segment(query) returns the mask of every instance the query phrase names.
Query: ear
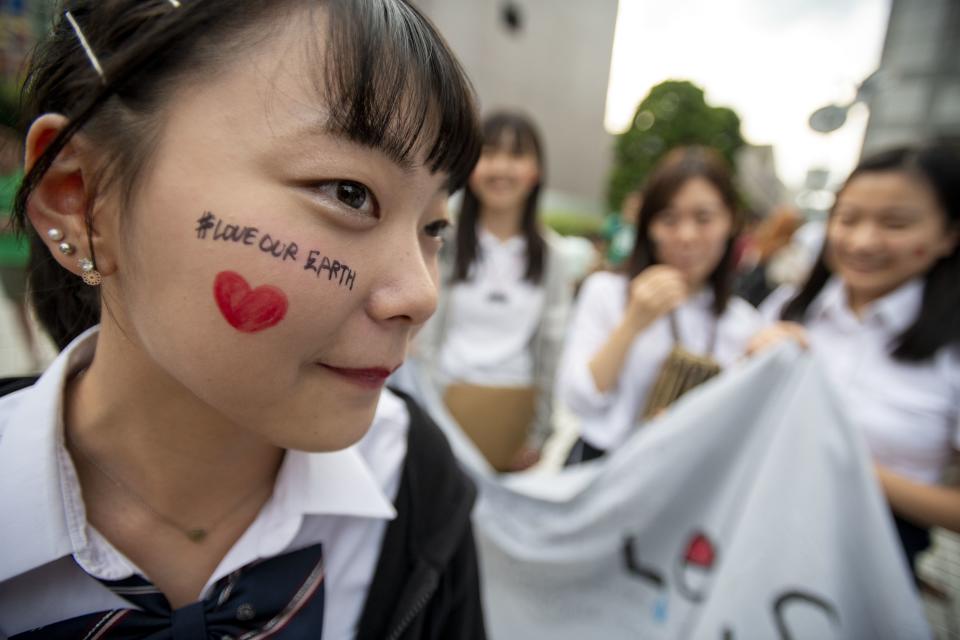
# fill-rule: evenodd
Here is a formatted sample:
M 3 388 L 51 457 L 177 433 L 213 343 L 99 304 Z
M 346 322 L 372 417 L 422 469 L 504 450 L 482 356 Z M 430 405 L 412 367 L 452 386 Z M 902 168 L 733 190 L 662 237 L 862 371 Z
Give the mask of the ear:
M 89 217 L 93 215 L 93 191 L 94 159 L 90 153 L 84 153 L 81 135 L 76 133 L 59 153 L 32 193 L 28 202 L 27 214 L 34 228 L 46 244 L 55 260 L 68 271 L 80 276 L 79 259 L 84 258 L 94 259 L 98 270 L 104 277 L 115 270 L 108 251 L 100 250 L 102 244 Z M 43 114 L 32 123 L 26 138 L 25 165 L 28 171 L 37 161 L 49 145 L 67 125 L 69 120 L 61 114 Z M 49 236 L 50 229 L 58 229 L 62 234 L 62 239 L 56 240 Z M 73 247 L 68 254 L 60 249 L 61 242 Z M 91 256 L 91 245 L 96 254 Z

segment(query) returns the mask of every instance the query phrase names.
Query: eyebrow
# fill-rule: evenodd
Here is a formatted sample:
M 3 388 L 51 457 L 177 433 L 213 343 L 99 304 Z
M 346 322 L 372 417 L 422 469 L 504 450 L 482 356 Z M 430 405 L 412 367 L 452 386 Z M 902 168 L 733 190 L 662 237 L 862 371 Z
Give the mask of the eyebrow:
M 408 157 L 401 157 L 395 153 L 391 153 L 386 144 L 377 144 L 361 140 L 351 135 L 347 129 L 332 122 L 330 118 L 323 116 L 322 118 L 312 121 L 301 127 L 295 128 L 286 138 L 295 141 L 301 140 L 305 137 L 317 137 L 322 136 L 331 137 L 338 141 L 357 148 L 381 153 L 405 173 L 410 174 L 417 168 L 418 164 Z

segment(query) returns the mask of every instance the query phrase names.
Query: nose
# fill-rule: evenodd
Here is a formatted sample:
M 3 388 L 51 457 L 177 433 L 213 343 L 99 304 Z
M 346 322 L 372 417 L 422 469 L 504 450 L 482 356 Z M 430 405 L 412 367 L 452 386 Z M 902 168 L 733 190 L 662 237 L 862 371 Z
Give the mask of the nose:
M 861 222 L 847 232 L 846 242 L 848 249 L 855 251 L 865 251 L 874 248 L 878 242 L 879 238 L 878 231 L 875 225 L 867 222 Z
M 695 222 L 691 220 L 683 220 L 679 222 L 676 231 L 676 239 L 684 244 L 693 242 L 696 238 L 698 233 Z
M 378 323 L 396 323 L 418 326 L 426 322 L 437 308 L 438 292 L 436 258 L 429 258 L 424 254 L 418 237 L 414 232 L 413 237 L 400 242 L 394 242 L 392 249 L 384 252 L 379 270 L 383 275 L 368 299 L 368 314 Z

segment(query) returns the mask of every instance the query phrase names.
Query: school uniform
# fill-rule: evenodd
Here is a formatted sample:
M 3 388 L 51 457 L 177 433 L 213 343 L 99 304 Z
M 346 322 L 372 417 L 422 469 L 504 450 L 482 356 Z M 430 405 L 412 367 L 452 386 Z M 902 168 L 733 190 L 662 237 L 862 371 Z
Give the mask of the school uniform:
M 907 362 L 894 359 L 891 353 L 897 338 L 917 319 L 923 298 L 924 282 L 921 278 L 912 280 L 871 304 L 858 318 L 849 307 L 842 280 L 833 276 L 809 306 L 803 322 L 814 354 L 819 359 L 854 426 L 860 431 L 875 461 L 892 471 L 919 483 L 931 485 L 939 483 L 955 449 L 960 449 L 960 347 L 953 345 L 942 348 L 931 358 L 921 362 Z M 782 288 L 774 292 L 762 307 L 763 315 L 777 320 L 783 307 L 793 296 L 794 290 Z M 929 543 L 928 537 L 916 531 L 905 531 L 901 520 L 901 536 L 912 538 L 913 543 L 905 539 L 905 548 L 911 558 Z
M 552 401 L 556 368 L 569 313 L 572 287 L 553 233 L 545 230 L 546 249 L 543 276 L 540 282 L 534 284 L 525 278 L 527 267 L 527 240 L 521 236 L 514 236 L 504 241 L 478 226 L 479 257 L 471 267 L 467 281 L 453 282 L 453 252 L 444 252 L 441 257 L 443 288 L 437 310 L 418 338 L 418 355 L 425 362 L 432 377 L 441 388 L 453 383 L 492 387 L 534 387 L 537 392 L 536 418 L 531 435 L 531 444 L 538 448 L 552 431 Z
M 597 389 L 589 364 L 607 341 L 626 313 L 628 298 L 628 280 L 625 275 L 608 272 L 599 272 L 588 277 L 581 288 L 559 367 L 556 393 L 580 421 L 581 443 L 589 453 L 583 459 L 599 456 L 623 443 L 637 426 L 656 378 L 675 343 L 668 315 L 658 319 L 632 341 L 617 381 L 612 388 L 604 392 Z M 731 365 L 742 356 L 747 343 L 762 325 L 760 314 L 742 299 L 731 297 L 724 312 L 718 318 L 712 310 L 713 291 L 706 287 L 691 296 L 673 312 L 682 348 L 693 353 L 712 356 L 721 366 Z
M 235 620 L 262 615 L 266 626 L 281 625 L 277 638 L 354 638 L 365 623 L 363 610 L 399 607 L 398 597 L 411 572 L 381 571 L 383 547 L 405 532 L 397 532 L 397 522 L 429 519 L 431 512 L 410 513 L 410 498 L 409 460 L 423 457 L 424 440 L 451 488 L 445 490 L 456 500 L 437 503 L 452 520 L 450 549 L 439 565 L 439 572 L 466 592 L 467 609 L 478 605 L 475 570 L 468 565 L 475 560 L 468 519 L 474 488 L 458 470 L 445 443 L 436 443 L 436 429 L 410 401 L 384 391 L 372 427 L 360 442 L 345 450 L 328 453 L 286 452 L 271 496 L 254 521 L 222 559 L 201 592 L 200 604 L 189 605 L 172 614 L 174 634 L 156 637 L 183 637 L 187 609 L 206 611 L 209 633 L 228 628 L 233 635 Z M 92 360 L 97 334 L 93 328 L 68 346 L 35 384 L 0 398 L 0 530 L 0 637 L 13 636 L 53 624 L 29 637 L 54 637 L 58 622 L 88 616 L 109 639 L 111 625 L 143 619 L 142 625 L 153 624 L 153 606 L 162 609 L 165 602 L 136 566 L 88 523 L 74 464 L 64 444 L 62 411 L 64 382 Z M 290 593 L 289 601 L 280 603 L 276 616 L 257 611 L 257 601 L 233 602 L 235 595 L 257 591 Z M 269 582 L 286 571 L 294 572 L 294 587 Z M 457 567 L 445 565 L 458 554 L 466 557 Z M 244 583 L 247 574 L 268 576 L 257 581 Z M 367 596 L 375 590 L 384 601 L 373 603 Z M 227 617 L 213 611 L 232 606 Z M 132 613 L 109 616 L 119 609 Z

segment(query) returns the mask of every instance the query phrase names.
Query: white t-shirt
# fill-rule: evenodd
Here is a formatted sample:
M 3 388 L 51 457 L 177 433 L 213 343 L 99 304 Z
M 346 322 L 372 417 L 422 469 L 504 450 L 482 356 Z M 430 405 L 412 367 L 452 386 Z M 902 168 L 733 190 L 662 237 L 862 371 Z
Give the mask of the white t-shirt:
M 64 446 L 62 408 L 64 382 L 91 361 L 96 340 L 96 329 L 79 337 L 63 351 L 34 386 L 0 399 L 0 638 L 68 618 L 132 605 L 105 588 L 88 574 L 112 581 L 143 573 L 87 522 L 82 496 L 72 459 Z M 404 402 L 388 391 L 383 392 L 371 429 L 357 445 L 334 453 L 286 452 L 272 495 L 252 524 L 228 552 L 203 588 L 204 597 L 216 581 L 250 562 L 322 542 L 325 566 L 323 639 L 343 640 L 355 637 L 359 618 L 373 575 L 388 521 L 396 516 L 392 501 L 398 491 L 410 420 Z
M 455 284 L 447 290 L 449 309 L 444 341 L 439 353 L 439 372 L 444 383 L 457 382 L 489 386 L 529 386 L 534 384 L 532 342 L 544 311 L 545 291 L 543 287 L 525 279 L 527 259 L 527 241 L 519 235 L 502 242 L 484 229 L 478 229 L 480 256 L 472 267 L 469 279 Z
M 918 363 L 895 360 L 890 354 L 896 338 L 915 321 L 921 305 L 924 287 L 923 280 L 915 279 L 871 304 L 859 318 L 850 310 L 842 281 L 832 278 L 808 308 L 805 323 L 813 352 L 823 364 L 853 423 L 861 431 L 875 460 L 895 472 L 922 483 L 934 484 L 940 481 L 954 448 L 960 449 L 960 349 L 956 346 L 942 348 L 930 359 Z M 780 288 L 762 306 L 764 316 L 778 320 L 780 311 L 794 293 L 790 288 Z
M 602 394 L 596 387 L 589 365 L 621 321 L 626 310 L 628 281 L 624 275 L 601 271 L 588 277 L 581 289 L 559 369 L 556 395 L 579 417 L 582 438 L 596 448 L 608 450 L 625 441 L 635 425 L 662 365 L 674 345 L 668 316 L 661 317 L 634 339 L 614 388 Z M 685 301 L 674 313 L 682 346 L 693 353 L 708 354 L 711 335 L 717 325 L 713 357 L 723 366 L 729 366 L 741 356 L 748 341 L 762 326 L 761 316 L 750 304 L 739 298 L 731 297 L 723 314 L 717 319 L 712 310 L 713 292 L 705 288 Z

